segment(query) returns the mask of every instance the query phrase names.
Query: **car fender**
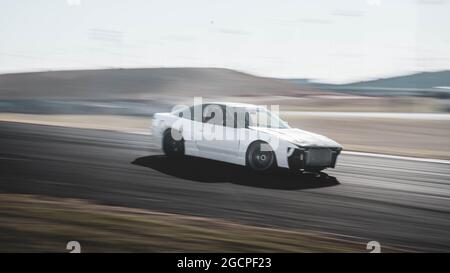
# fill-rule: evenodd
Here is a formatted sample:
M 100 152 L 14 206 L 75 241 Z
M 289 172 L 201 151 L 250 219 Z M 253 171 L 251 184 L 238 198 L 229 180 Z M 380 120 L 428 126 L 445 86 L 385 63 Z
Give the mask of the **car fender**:
M 240 139 L 239 148 L 239 156 L 245 161 L 246 156 L 249 146 L 253 143 L 257 141 L 263 141 L 269 144 L 272 150 L 274 151 L 278 167 L 288 167 L 287 154 L 287 147 L 292 145 L 288 142 L 275 136 L 268 134 L 264 132 L 259 132 L 256 134 L 248 134 L 244 139 Z M 250 129 L 244 129 L 247 130 L 252 130 Z

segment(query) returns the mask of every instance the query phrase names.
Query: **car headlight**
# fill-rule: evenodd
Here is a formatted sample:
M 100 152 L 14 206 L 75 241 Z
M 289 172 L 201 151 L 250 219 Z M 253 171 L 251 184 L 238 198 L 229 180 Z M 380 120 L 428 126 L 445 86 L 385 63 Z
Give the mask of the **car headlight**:
M 287 150 L 287 156 L 289 157 L 294 153 L 295 149 L 294 147 L 288 147 Z

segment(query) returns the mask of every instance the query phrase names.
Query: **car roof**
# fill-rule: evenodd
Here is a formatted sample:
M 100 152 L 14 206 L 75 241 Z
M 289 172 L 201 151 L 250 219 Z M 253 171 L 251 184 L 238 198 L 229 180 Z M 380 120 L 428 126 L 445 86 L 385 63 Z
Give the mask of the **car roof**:
M 240 108 L 259 108 L 261 107 L 253 104 L 244 103 L 232 102 L 208 102 L 203 104 L 215 104 L 222 105 L 227 107 Z

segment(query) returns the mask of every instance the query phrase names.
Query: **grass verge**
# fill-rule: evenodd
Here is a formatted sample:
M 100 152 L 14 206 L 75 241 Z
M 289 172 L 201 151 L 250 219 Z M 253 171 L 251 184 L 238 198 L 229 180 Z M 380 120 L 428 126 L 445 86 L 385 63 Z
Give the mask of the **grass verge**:
M 32 195 L 0 194 L 0 252 L 66 252 L 66 242 L 74 240 L 80 242 L 82 252 L 366 252 L 366 242 L 357 238 L 347 238 L 302 231 L 264 228 L 234 223 L 221 220 L 155 212 L 146 210 L 100 205 L 81 200 L 54 198 Z M 396 252 L 400 249 L 382 247 L 384 251 Z

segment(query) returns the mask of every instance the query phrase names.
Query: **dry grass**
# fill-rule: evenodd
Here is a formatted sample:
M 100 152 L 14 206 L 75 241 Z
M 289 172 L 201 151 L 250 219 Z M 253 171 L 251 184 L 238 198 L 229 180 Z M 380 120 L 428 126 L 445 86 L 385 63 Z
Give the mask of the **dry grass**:
M 69 252 L 65 248 L 68 241 L 79 241 L 83 252 L 366 252 L 365 241 L 357 238 L 347 238 L 293 230 L 272 229 L 233 223 L 220 220 L 155 212 L 144 210 L 94 204 L 86 201 L 70 199 L 60 199 L 38 196 L 10 194 L 0 194 L 0 242 L 2 252 Z M 401 250 L 383 246 L 383 251 L 399 251 Z
M 0 113 L 0 121 L 18 122 L 23 123 L 59 126 L 88 129 L 95 129 L 115 131 L 138 133 L 150 133 L 151 127 L 151 119 L 146 117 L 125 116 L 107 115 L 68 115 L 58 114 L 52 115 L 36 114 Z

